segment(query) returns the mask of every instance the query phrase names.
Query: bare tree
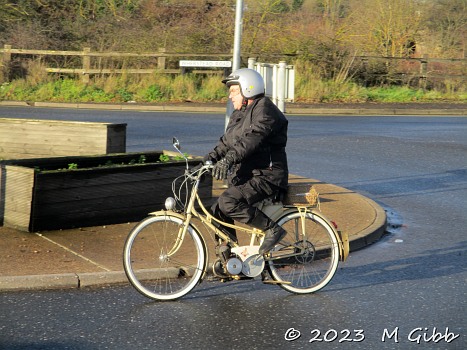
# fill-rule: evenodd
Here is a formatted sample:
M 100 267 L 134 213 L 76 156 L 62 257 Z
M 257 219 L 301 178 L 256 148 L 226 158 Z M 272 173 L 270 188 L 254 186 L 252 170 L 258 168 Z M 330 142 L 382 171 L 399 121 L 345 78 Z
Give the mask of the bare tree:
M 423 43 L 427 52 L 437 57 L 462 58 L 465 57 L 466 42 L 467 34 L 467 0 L 437 0 L 427 4 L 427 7 L 423 14 L 424 16 L 424 21 L 427 25 L 427 29 L 423 34 Z
M 369 54 L 375 54 L 390 57 L 407 57 L 413 50 L 413 46 L 419 36 L 422 25 L 420 7 L 420 1 L 416 0 L 351 0 L 351 5 L 352 13 L 350 17 L 349 27 L 352 29 L 351 41 L 364 53 Z

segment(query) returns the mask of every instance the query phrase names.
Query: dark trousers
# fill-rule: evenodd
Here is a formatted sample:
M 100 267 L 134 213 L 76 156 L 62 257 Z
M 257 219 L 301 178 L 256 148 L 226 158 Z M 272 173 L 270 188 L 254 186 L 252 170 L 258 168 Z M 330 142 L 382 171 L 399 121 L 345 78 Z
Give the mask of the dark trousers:
M 272 196 L 278 192 L 277 188 L 265 181 L 255 177 L 239 185 L 232 185 L 222 193 L 215 204 L 211 208 L 213 216 L 227 223 L 233 224 L 235 220 L 247 224 L 264 231 L 270 228 L 275 223 L 257 208 L 253 204 Z M 232 236 L 237 237 L 233 229 L 226 229 Z

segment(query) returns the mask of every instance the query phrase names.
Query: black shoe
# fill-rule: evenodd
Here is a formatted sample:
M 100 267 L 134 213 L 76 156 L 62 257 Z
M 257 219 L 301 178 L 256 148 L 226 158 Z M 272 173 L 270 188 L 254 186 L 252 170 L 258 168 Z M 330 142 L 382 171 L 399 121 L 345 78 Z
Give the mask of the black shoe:
M 259 252 L 260 256 L 267 253 L 282 239 L 286 236 L 287 232 L 281 227 L 277 225 L 274 226 L 274 227 L 267 230 L 265 236 L 264 240 L 260 247 Z

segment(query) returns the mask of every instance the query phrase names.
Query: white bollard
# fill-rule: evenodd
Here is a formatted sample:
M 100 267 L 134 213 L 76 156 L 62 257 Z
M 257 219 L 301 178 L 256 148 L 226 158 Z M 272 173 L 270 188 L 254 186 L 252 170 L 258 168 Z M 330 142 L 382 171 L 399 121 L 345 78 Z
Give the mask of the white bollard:
M 285 94 L 286 84 L 286 62 L 284 61 L 280 61 L 279 64 L 277 79 L 277 105 L 280 110 L 284 113 L 285 113 L 285 100 L 286 92 Z
M 254 58 L 248 58 L 248 68 L 251 69 L 255 69 L 256 59 Z

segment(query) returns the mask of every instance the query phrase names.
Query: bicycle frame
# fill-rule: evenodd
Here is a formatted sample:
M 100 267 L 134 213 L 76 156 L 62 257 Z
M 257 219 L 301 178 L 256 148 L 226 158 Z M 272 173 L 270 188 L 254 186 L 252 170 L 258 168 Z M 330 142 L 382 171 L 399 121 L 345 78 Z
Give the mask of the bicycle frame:
M 176 242 L 171 250 L 167 253 L 167 257 L 169 257 L 177 252 L 185 238 L 189 225 L 193 226 L 200 235 L 205 242 L 205 240 L 201 232 L 192 222 L 193 217 L 197 218 L 221 239 L 224 243 L 229 244 L 233 249 L 241 246 L 213 224 L 213 221 L 221 225 L 235 229 L 235 230 L 244 232 L 250 235 L 249 247 L 258 247 L 251 250 L 259 250 L 259 244 L 254 244 L 264 236 L 264 232 L 255 228 L 245 227 L 227 223 L 220 220 L 211 215 L 202 202 L 201 198 L 199 197 L 198 190 L 202 175 L 211 169 L 213 165 L 204 165 L 199 171 L 197 175 L 190 174 L 188 169 L 184 176 L 194 180 L 189 199 L 183 214 L 170 209 L 150 213 L 150 215 L 172 215 L 181 218 L 185 223 L 178 234 Z M 276 220 L 292 212 L 299 212 L 301 217 L 300 224 L 303 232 L 305 232 L 305 216 L 308 214 L 315 215 L 313 209 L 307 206 L 285 206 L 281 203 L 274 203 L 267 199 L 256 204 L 268 216 L 272 219 Z M 286 258 L 302 254 L 302 247 L 296 247 L 300 249 L 294 253 L 287 254 Z M 286 257 L 283 254 L 279 257 L 270 256 L 264 260 L 273 260 Z M 201 208 L 202 214 L 196 210 L 195 203 Z

